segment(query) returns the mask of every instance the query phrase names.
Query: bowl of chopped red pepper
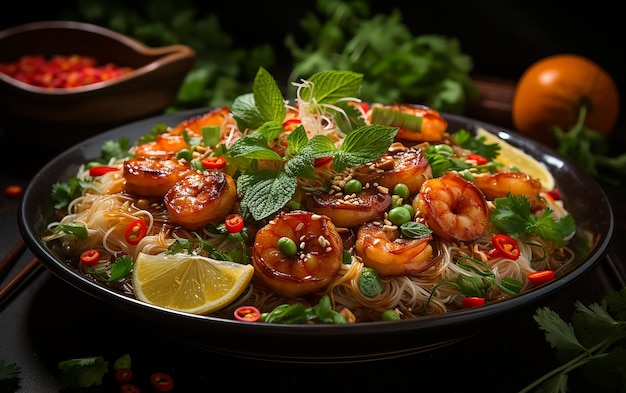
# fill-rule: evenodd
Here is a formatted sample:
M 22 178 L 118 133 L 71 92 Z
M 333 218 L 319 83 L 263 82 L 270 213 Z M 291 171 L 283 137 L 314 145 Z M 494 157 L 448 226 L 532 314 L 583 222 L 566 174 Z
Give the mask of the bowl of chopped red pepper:
M 161 113 L 174 101 L 183 80 L 195 62 L 196 52 L 186 45 L 173 45 L 161 47 L 149 47 L 127 36 L 96 25 L 71 21 L 42 21 L 15 26 L 0 32 L 0 109 L 3 119 L 2 127 L 7 134 L 28 128 L 30 134 L 35 134 L 37 143 L 67 147 L 98 132 L 142 118 Z

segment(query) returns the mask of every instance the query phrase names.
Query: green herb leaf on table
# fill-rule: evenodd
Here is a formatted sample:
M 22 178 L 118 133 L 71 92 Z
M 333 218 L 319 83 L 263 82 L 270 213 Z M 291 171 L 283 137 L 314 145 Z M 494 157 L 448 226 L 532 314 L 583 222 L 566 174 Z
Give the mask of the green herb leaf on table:
M 602 303 L 586 306 L 576 301 L 574 313 L 571 317 L 571 323 L 567 323 L 555 312 L 546 307 L 538 308 L 534 317 L 539 326 L 545 333 L 546 339 L 555 350 L 561 365 L 540 377 L 519 392 L 524 393 L 533 391 L 544 392 L 567 392 L 568 376 L 578 371 L 597 391 L 612 392 L 622 391 L 626 373 L 626 286 L 619 291 L 613 291 L 608 294 Z
M 62 384 L 64 388 L 87 388 L 93 386 L 101 386 L 103 377 L 108 371 L 108 363 L 100 356 L 96 357 L 92 357 L 72 359 L 59 362 L 58 367 L 62 374 Z

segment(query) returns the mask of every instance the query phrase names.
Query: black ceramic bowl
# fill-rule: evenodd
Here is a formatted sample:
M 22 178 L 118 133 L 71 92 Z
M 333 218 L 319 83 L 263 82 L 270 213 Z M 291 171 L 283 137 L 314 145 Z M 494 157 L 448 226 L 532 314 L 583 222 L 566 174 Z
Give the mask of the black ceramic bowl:
M 239 322 L 207 316 L 190 315 L 150 305 L 113 291 L 81 275 L 42 240 L 46 225 L 54 217 L 50 191 L 53 183 L 74 176 L 80 164 L 99 157 L 102 142 L 127 137 L 133 140 L 149 132 L 153 125 L 163 123 L 172 125 L 208 110 L 200 109 L 151 118 L 120 127 L 94 137 L 66 151 L 48 164 L 32 179 L 24 194 L 19 213 L 19 226 L 27 245 L 46 267 L 67 283 L 102 301 L 116 306 L 130 318 L 138 319 L 150 326 L 151 330 L 190 346 L 231 355 L 276 361 L 315 362 L 348 362 L 381 359 L 423 352 L 468 338 L 486 326 L 491 321 L 523 307 L 536 305 L 563 291 L 597 265 L 606 254 L 613 235 L 614 218 L 607 196 L 593 179 L 569 161 L 547 148 L 506 129 L 460 116 L 446 115 L 451 133 L 464 128 L 471 132 L 480 127 L 498 135 L 546 164 L 552 173 L 564 198 L 565 205 L 575 218 L 578 228 L 575 250 L 577 256 L 570 271 L 554 281 L 511 299 L 481 307 L 414 319 L 390 322 L 372 322 L 347 325 L 286 325 Z

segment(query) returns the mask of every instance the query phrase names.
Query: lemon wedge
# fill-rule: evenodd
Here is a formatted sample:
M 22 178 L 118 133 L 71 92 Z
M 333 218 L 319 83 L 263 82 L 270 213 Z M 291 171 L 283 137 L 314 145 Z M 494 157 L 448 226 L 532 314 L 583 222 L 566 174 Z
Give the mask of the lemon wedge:
M 496 143 L 500 145 L 501 149 L 498 157 L 494 160 L 508 167 L 516 168 L 521 172 L 525 173 L 541 182 L 542 187 L 542 191 L 550 191 L 554 189 L 555 185 L 555 179 L 545 165 L 526 153 L 520 149 L 511 145 L 504 140 L 480 127 L 477 131 L 477 136 L 486 138 L 485 143 L 490 144 Z
M 161 254 L 153 255 L 140 253 L 135 261 L 132 275 L 133 287 L 136 298 L 147 303 L 188 313 L 205 315 L 223 308 L 232 302 L 246 289 L 252 278 L 254 271 L 254 266 L 225 261 L 220 261 L 198 255 L 180 254 Z

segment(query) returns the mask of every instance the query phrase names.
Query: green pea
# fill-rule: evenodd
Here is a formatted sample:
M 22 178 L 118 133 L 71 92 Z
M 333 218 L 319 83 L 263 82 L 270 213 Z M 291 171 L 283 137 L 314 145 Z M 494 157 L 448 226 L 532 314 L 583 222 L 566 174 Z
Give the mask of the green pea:
M 394 310 L 387 310 L 382 313 L 381 318 L 382 321 L 390 321 L 399 320 L 401 319 L 399 314 Z
M 346 194 L 350 194 L 360 192 L 362 189 L 362 184 L 359 180 L 355 179 L 351 179 L 345 184 L 344 189 L 344 193 Z
M 362 270 L 361 275 L 359 281 L 359 287 L 361 291 L 365 296 L 372 297 L 382 292 L 383 286 L 382 281 L 375 270 L 373 268 L 365 267 Z
M 402 207 L 408 210 L 410 214 L 411 218 L 415 216 L 415 211 L 412 205 L 408 204 L 403 204 Z
M 388 219 L 395 225 L 399 226 L 405 223 L 411 221 L 412 217 L 411 213 L 406 208 L 402 207 L 397 207 L 392 209 L 388 213 Z
M 401 197 L 406 201 L 409 197 L 409 189 L 407 185 L 403 183 L 399 183 L 394 186 L 393 190 L 393 194 L 397 195 Z
M 288 237 L 281 237 L 278 241 L 278 247 L 281 252 L 286 255 L 291 256 L 295 255 L 297 252 L 297 246 L 295 242 L 291 239 Z

